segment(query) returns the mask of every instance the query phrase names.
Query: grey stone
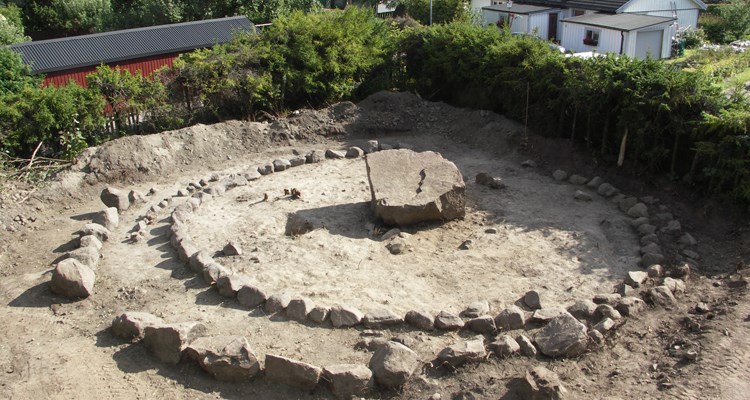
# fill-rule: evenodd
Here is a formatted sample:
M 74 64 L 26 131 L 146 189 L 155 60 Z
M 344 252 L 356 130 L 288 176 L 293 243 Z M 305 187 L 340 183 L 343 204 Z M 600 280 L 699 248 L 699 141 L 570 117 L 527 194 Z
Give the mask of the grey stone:
M 646 224 L 650 224 L 650 219 L 647 217 L 638 217 L 640 218 L 635 218 L 631 221 L 631 225 L 635 228 L 637 229 L 641 226 Z
M 432 152 L 416 153 L 410 150 L 392 150 L 374 153 L 366 156 L 366 162 L 373 206 L 377 217 L 383 220 L 386 224 L 405 225 L 428 221 L 445 221 L 465 217 L 465 185 L 459 169 L 451 162 L 444 159 L 438 153 Z
M 599 319 L 609 318 L 613 320 L 621 320 L 622 316 L 616 308 L 608 304 L 602 304 L 597 307 L 595 312 L 595 316 Z
M 463 328 L 464 324 L 463 320 L 458 316 L 447 311 L 441 311 L 435 318 L 434 324 L 437 329 L 444 330 L 458 330 Z
M 62 260 L 58 263 L 52 274 L 50 285 L 52 292 L 72 299 L 79 298 L 85 298 L 93 294 L 93 289 L 95 281 L 95 273 L 90 267 L 72 258 Z
M 603 343 L 604 339 L 604 337 L 602 333 L 596 330 L 592 329 L 587 333 L 591 342 L 596 343 L 594 344 L 599 344 Z
M 538 346 L 541 353 L 551 357 L 574 357 L 583 354 L 586 348 L 588 341 L 587 331 L 586 326 L 578 321 L 571 315 L 567 313 L 563 313 L 553 319 L 536 334 L 535 341 Z
M 482 340 L 480 339 L 461 341 L 443 349 L 437 356 L 438 360 L 456 367 L 467 362 L 478 362 L 484 360 L 486 356 L 486 351 Z
M 177 364 L 180 360 L 183 352 L 187 345 L 195 339 L 204 335 L 206 331 L 206 327 L 202 324 L 198 322 L 185 322 L 187 323 L 168 324 L 149 326 L 145 327 L 143 341 L 147 349 L 160 361 L 171 364 Z
M 346 159 L 347 158 L 358 158 L 363 157 L 365 153 L 364 150 L 358 147 L 354 146 L 353 146 L 349 148 L 345 154 Z
M 273 173 L 274 171 L 274 167 L 273 163 L 266 163 L 259 166 L 258 165 L 257 171 L 262 175 L 268 175 Z
M 107 187 L 101 192 L 100 197 L 101 201 L 108 207 L 112 207 L 116 208 L 119 212 L 123 212 L 127 210 L 130 206 L 130 200 L 127 192 L 111 187 Z
M 403 386 L 419 366 L 419 360 L 417 354 L 407 347 L 401 344 L 393 342 L 388 342 L 376 350 L 369 364 L 377 383 L 387 389 L 394 389 Z
M 94 236 L 102 242 L 104 242 L 108 240 L 111 234 L 109 230 L 103 226 L 99 224 L 93 223 L 88 224 L 84 225 L 80 232 L 81 236 L 85 236 L 90 235 Z
M 541 299 L 539 293 L 533 290 L 528 292 L 524 295 L 523 300 L 524 304 L 533 310 L 542 309 Z
M 339 150 L 327 149 L 325 152 L 325 158 L 330 159 L 341 159 L 345 158 L 345 154 L 344 152 Z
M 649 234 L 642 236 L 640 240 L 641 245 L 647 245 L 651 243 L 657 243 L 659 240 L 657 235 L 655 234 Z
M 673 220 L 674 218 L 672 214 L 668 212 L 663 212 L 665 213 L 658 213 L 656 214 L 656 218 L 659 222 L 663 223 L 667 223 L 669 221 Z
M 663 281 L 662 285 L 670 289 L 670 290 L 675 297 L 677 297 L 685 293 L 686 287 L 685 282 L 679 279 L 675 279 L 670 277 L 666 277 Z
M 216 281 L 216 287 L 220 295 L 225 297 L 232 298 L 236 297 L 239 290 L 243 287 L 250 284 L 250 279 L 246 275 L 240 274 L 231 274 L 229 275 L 224 275 L 220 277 Z
M 661 231 L 669 235 L 674 235 L 679 234 L 682 230 L 681 223 L 677 220 L 672 220 L 667 223 L 667 224 Z
M 665 259 L 663 255 L 659 253 L 645 253 L 641 258 L 641 267 L 647 268 L 655 264 L 662 264 Z
M 374 380 L 372 371 L 367 366 L 359 364 L 340 364 L 328 366 L 323 368 L 323 376 L 328 381 L 332 393 L 340 399 L 350 399 L 354 397 L 366 396 L 374 387 Z
M 597 193 L 602 196 L 607 197 L 611 197 L 617 194 L 618 190 L 608 183 L 602 183 L 597 189 Z
M 89 246 L 85 247 L 81 247 L 77 249 L 68 252 L 64 255 L 70 259 L 74 259 L 96 271 L 99 262 L 101 257 L 100 251 L 94 246 Z
M 641 203 L 637 203 L 627 211 L 627 214 L 631 217 L 635 218 L 648 217 L 649 215 L 648 211 L 648 207 L 645 204 Z
M 257 180 L 262 176 L 259 172 L 257 168 L 255 169 L 250 169 L 244 172 L 242 175 L 245 179 L 249 182 Z
M 286 314 L 288 318 L 296 321 L 302 323 L 306 321 L 307 315 L 311 312 L 314 307 L 314 302 L 308 298 L 305 297 L 301 298 L 297 298 L 291 300 L 286 308 Z
M 691 270 L 690 265 L 687 263 L 683 263 L 673 267 L 670 272 L 670 276 L 677 278 L 682 278 L 686 279 L 689 277 Z
M 630 271 L 626 274 L 625 283 L 628 285 L 632 286 L 633 288 L 637 288 L 646 281 L 648 277 L 648 273 L 645 271 Z
M 680 253 L 685 256 L 694 260 L 698 260 L 700 259 L 700 255 L 696 252 L 688 249 L 682 249 Z
M 558 169 L 553 172 L 553 178 L 557 181 L 564 181 L 568 176 L 567 172 Z
M 268 354 L 265 357 L 265 376 L 269 381 L 283 384 L 301 389 L 307 391 L 312 391 L 317 385 L 323 371 L 319 367 L 285 357 Z
M 330 311 L 330 307 L 319 306 L 315 306 L 308 314 L 308 318 L 312 321 L 316 323 L 321 324 L 329 317 Z
M 567 308 L 567 310 L 570 314 L 579 319 L 588 319 L 593 316 L 597 306 L 597 304 L 590 300 L 586 299 L 582 300 L 577 300 L 574 304 Z
M 588 179 L 582 176 L 575 174 L 574 174 L 570 176 L 568 180 L 571 184 L 576 185 L 584 185 L 588 180 Z
M 321 150 L 314 150 L 309 152 L 305 155 L 306 161 L 309 164 L 322 162 L 326 157 L 325 152 Z
M 207 265 L 214 262 L 213 258 L 209 254 L 208 252 L 203 251 L 199 251 L 193 254 L 192 254 L 189 260 L 189 265 L 191 270 L 197 273 L 201 273 Z
M 664 270 L 662 266 L 658 264 L 653 264 L 647 268 L 647 273 L 649 277 L 653 278 L 660 277 L 664 275 Z
M 356 349 L 364 349 L 371 352 L 375 352 L 376 351 L 383 346 L 384 346 L 389 342 L 387 339 L 380 337 L 376 337 L 372 338 L 366 338 L 358 342 L 355 346 Z
M 585 201 L 592 201 L 593 199 L 592 195 L 588 193 L 581 190 L 576 190 L 574 197 L 576 200 Z
M 470 330 L 477 333 L 483 334 L 487 334 L 494 333 L 497 329 L 493 317 L 488 315 L 484 315 L 472 319 L 466 322 L 465 326 Z
M 434 330 L 434 317 L 429 313 L 425 311 L 419 310 L 411 310 L 406 313 L 405 318 L 405 322 L 410 325 L 422 330 L 429 331 Z
M 593 178 L 585 185 L 588 187 L 593 189 L 597 189 L 603 182 L 602 178 L 601 178 L 597 176 Z
M 193 213 L 193 210 L 190 205 L 186 204 L 181 204 L 174 209 L 170 216 L 173 223 L 174 222 L 187 223 L 190 219 Z
M 539 309 L 534 311 L 529 320 L 530 322 L 537 323 L 546 323 L 554 319 L 562 314 L 568 314 L 564 308 L 560 307 L 547 307 L 549 308 Z
M 202 276 L 207 285 L 208 284 L 211 285 L 215 283 L 223 276 L 232 274 L 230 271 L 221 265 L 215 262 L 212 262 L 205 266 L 202 272 Z
M 218 183 L 214 183 L 203 189 L 204 192 L 215 197 L 219 197 L 225 194 L 227 188 L 223 185 Z
M 382 235 L 380 239 L 384 241 L 394 237 L 400 234 L 402 232 L 397 228 L 392 228 L 387 231 Z
M 278 294 L 274 294 L 267 298 L 264 307 L 265 312 L 268 314 L 274 314 L 282 312 L 288 306 L 292 299 L 291 295 L 287 293 L 282 293 Z
M 224 186 L 227 190 L 242 186 L 247 186 L 249 183 L 247 179 L 243 175 L 239 174 L 233 174 L 220 180 L 220 184 Z
M 506 187 L 506 186 L 502 179 L 498 177 L 494 177 L 486 173 L 482 172 L 475 175 L 475 182 L 480 185 L 488 187 L 494 189 L 501 189 Z
M 516 341 L 519 346 L 521 354 L 527 357 L 532 357 L 530 358 L 536 357 L 537 353 L 537 349 L 529 338 L 524 335 L 520 335 L 516 337 Z
M 189 190 L 185 189 L 178 189 L 177 193 L 176 191 L 175 197 L 188 197 L 190 193 Z
M 264 291 L 257 287 L 249 284 L 246 284 L 240 288 L 237 292 L 237 297 L 238 303 L 243 306 L 249 308 L 254 308 L 264 304 L 267 298 L 268 297 Z
M 359 325 L 364 317 L 363 313 L 356 308 L 349 306 L 335 306 L 331 308 L 330 317 L 332 324 L 334 328 L 347 327 Z
M 364 152 L 367 154 L 373 153 L 379 151 L 379 144 L 377 140 L 369 140 L 363 147 Z
M 638 204 L 638 198 L 626 196 L 618 202 L 618 206 L 621 211 L 627 213 L 631 208 L 637 204 Z M 646 217 L 647 219 L 647 216 L 643 216 Z
M 514 305 L 509 307 L 505 309 L 496 316 L 495 321 L 497 327 L 504 330 L 512 330 L 519 329 L 523 328 L 526 322 L 526 316 L 524 312 L 518 307 Z
M 213 197 L 213 196 L 205 192 L 198 192 L 193 195 L 192 198 L 195 198 L 199 200 L 200 204 L 204 204 L 210 201 Z
M 508 335 L 502 335 L 489 345 L 490 350 L 494 351 L 498 356 L 503 358 L 511 356 L 518 353 L 520 350 L 520 346 L 517 341 Z
M 289 162 L 291 167 L 296 167 L 304 165 L 306 162 L 306 157 L 301 155 L 299 155 L 289 159 Z
M 538 366 L 528 371 L 525 376 L 524 383 L 522 388 L 523 398 L 531 400 L 562 400 L 570 398 L 567 390 L 562 383 L 557 374 L 542 366 Z
M 260 371 L 261 367 L 256 355 L 250 347 L 246 338 L 241 336 L 216 336 L 212 337 L 200 337 L 188 345 L 185 350 L 187 357 L 195 361 L 207 372 L 218 380 L 238 382 L 247 381 L 256 376 Z
M 128 199 L 131 205 L 136 204 L 141 204 L 146 202 L 146 198 L 145 197 L 141 192 L 135 190 L 131 190 L 128 194 Z M 154 195 L 155 191 L 153 188 L 150 190 L 154 190 L 154 192 L 152 193 L 149 190 L 149 193 Z
M 373 329 L 374 328 L 380 328 L 397 325 L 403 322 L 402 318 L 391 311 L 386 309 L 379 309 L 366 313 L 362 319 L 362 322 L 365 327 Z
M 685 233 L 679 238 L 678 243 L 684 246 L 693 246 L 697 244 L 697 240 L 690 234 L 689 233 Z
M 114 318 L 111 325 L 111 330 L 114 335 L 126 339 L 142 338 L 144 336 L 145 328 L 148 326 L 154 326 L 161 325 L 165 322 L 160 318 L 149 313 L 141 312 L 126 312 Z
M 110 230 L 111 230 L 119 226 L 119 220 L 118 209 L 115 207 L 109 207 L 97 213 L 92 220 L 92 222 L 97 223 L 101 225 Z
M 653 253 L 658 254 L 662 254 L 662 249 L 657 243 L 653 242 L 642 246 L 640 250 L 641 254 Z
M 617 306 L 617 310 L 624 316 L 631 316 L 639 313 L 645 309 L 646 305 L 644 301 L 637 297 L 624 297 Z
M 283 159 L 277 159 L 273 161 L 274 172 L 279 172 L 284 171 L 290 168 L 291 168 L 291 164 L 289 160 Z
M 100 251 L 102 250 L 103 244 L 96 236 L 92 235 L 88 235 L 80 237 L 79 242 L 79 247 L 93 247 Z
M 627 296 L 631 296 L 635 294 L 635 289 L 631 286 L 625 283 L 620 283 L 615 286 L 615 292 L 620 295 L 624 297 Z
M 197 245 L 190 239 L 186 238 L 180 241 L 177 248 L 178 252 L 178 257 L 181 261 L 185 262 L 189 262 L 189 261 L 195 254 L 199 252 Z
M 656 233 L 656 228 L 654 225 L 648 224 L 641 224 L 637 229 L 638 233 L 642 236 L 645 236 Z
M 488 300 L 478 300 L 473 302 L 465 309 L 459 315 L 466 318 L 475 318 L 489 313 L 490 308 Z
M 529 159 L 522 162 L 521 165 L 522 167 L 531 168 L 535 168 L 537 167 L 537 163 L 534 161 Z
M 230 241 L 230 242 L 226 244 L 223 248 L 222 253 L 226 256 L 233 256 L 242 255 L 243 251 L 240 244 L 234 241 Z
M 658 306 L 669 307 L 678 304 L 672 292 L 668 287 L 664 286 L 658 286 L 648 290 L 647 295 L 648 300 L 653 304 Z

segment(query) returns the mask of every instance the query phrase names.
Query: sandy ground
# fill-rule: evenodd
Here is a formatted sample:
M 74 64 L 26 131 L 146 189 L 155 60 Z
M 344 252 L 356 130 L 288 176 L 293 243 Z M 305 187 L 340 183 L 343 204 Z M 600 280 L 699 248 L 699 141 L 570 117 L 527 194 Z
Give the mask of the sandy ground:
M 230 239 L 242 243 L 243 256 L 217 258 L 226 266 L 242 272 L 271 292 L 288 292 L 311 297 L 318 305 L 351 304 L 365 311 L 386 307 L 401 314 L 412 308 L 459 311 L 476 299 L 490 300 L 493 315 L 531 289 L 540 290 L 545 304 L 564 306 L 595 293 L 608 292 L 637 263 L 638 243 L 625 217 L 614 204 L 596 195 L 590 204 L 573 200 L 574 186 L 554 182 L 545 166 L 524 170 L 519 162 L 529 156 L 514 153 L 515 127 L 494 114 L 401 98 L 391 106 L 376 96 L 358 114 L 348 107 L 343 118 L 330 117 L 325 126 L 342 126 L 348 136 L 317 135 L 314 124 L 299 123 L 283 136 L 273 125 L 238 122 L 149 137 L 120 139 L 67 174 L 62 184 L 36 190 L 25 201 L 17 201 L 34 188 L 7 181 L 0 202 L 0 222 L 17 230 L 0 232 L 0 297 L 5 305 L 0 312 L 0 397 L 9 399 L 220 398 L 331 398 L 325 387 L 310 394 L 266 383 L 263 379 L 241 384 L 217 383 L 193 364 L 163 365 L 151 358 L 140 343 L 125 343 L 107 331 L 113 317 L 126 310 L 147 311 L 173 322 L 196 320 L 206 323 L 210 334 L 246 335 L 257 354 L 280 354 L 322 366 L 338 363 L 367 363 L 372 354 L 355 348 L 361 331 L 300 324 L 240 308 L 235 301 L 223 298 L 180 263 L 164 235 L 168 214 L 162 212 L 147 241 L 133 244 L 126 240 L 137 219 L 152 206 L 192 181 L 220 172 L 229 172 L 312 148 L 345 147 L 371 138 L 411 144 L 417 150 L 435 150 L 456 164 L 467 179 L 467 215 L 464 220 L 405 228 L 411 251 L 392 256 L 373 232 L 364 160 L 329 160 L 265 177 L 247 186 L 236 188 L 200 208 L 188 227 L 193 238 L 204 250 L 219 251 Z M 425 333 L 402 328 L 384 332 L 384 336 L 406 336 L 426 366 L 401 392 L 375 392 L 374 398 L 427 398 L 437 393 L 444 399 L 517 398 L 518 380 L 531 365 L 543 364 L 557 372 L 577 398 L 657 398 L 742 399 L 749 389 L 750 309 L 744 286 L 736 284 L 747 255 L 741 250 L 746 236 L 734 237 L 712 226 L 696 233 L 709 255 L 703 263 L 724 273 L 692 278 L 688 295 L 672 310 L 655 309 L 629 320 L 603 346 L 576 360 L 494 359 L 454 371 L 429 364 L 439 350 L 470 333 Z M 97 193 L 116 176 L 115 186 L 158 191 L 147 203 L 123 213 L 113 239 L 105 245 L 97 273 L 96 294 L 85 300 L 70 302 L 49 292 L 50 264 L 76 244 L 74 233 L 102 206 Z M 321 228 L 295 238 L 283 235 L 287 217 L 294 212 L 319 223 Z M 696 342 L 702 353 L 698 361 L 689 364 L 670 356 L 670 348 Z M 496 191 L 473 183 L 473 176 L 480 171 L 502 177 L 508 188 Z M 697 301 L 709 302 L 715 311 L 708 317 L 689 313 Z M 298 201 L 282 197 L 284 188 L 296 188 L 304 194 Z M 17 215 L 36 218 L 22 226 L 12 221 Z M 498 139 L 486 143 L 489 131 L 504 132 Z M 478 145 L 466 139 L 470 133 L 486 142 Z M 474 242 L 469 250 L 458 250 L 467 238 Z M 393 128 L 393 123 L 410 127 L 407 132 Z M 685 317 L 697 320 L 700 326 L 686 324 Z M 272 201 L 257 202 L 267 192 Z M 746 225 L 740 219 L 732 229 Z

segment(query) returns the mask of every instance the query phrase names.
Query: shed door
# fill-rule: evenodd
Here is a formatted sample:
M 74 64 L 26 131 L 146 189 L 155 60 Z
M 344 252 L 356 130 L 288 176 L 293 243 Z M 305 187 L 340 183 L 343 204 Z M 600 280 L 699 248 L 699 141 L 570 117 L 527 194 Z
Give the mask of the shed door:
M 651 57 L 655 59 L 660 59 L 662 52 L 663 30 L 656 30 L 654 31 L 646 31 L 638 32 L 636 38 L 636 46 L 635 57 L 639 59 L 645 59 L 650 52 Z

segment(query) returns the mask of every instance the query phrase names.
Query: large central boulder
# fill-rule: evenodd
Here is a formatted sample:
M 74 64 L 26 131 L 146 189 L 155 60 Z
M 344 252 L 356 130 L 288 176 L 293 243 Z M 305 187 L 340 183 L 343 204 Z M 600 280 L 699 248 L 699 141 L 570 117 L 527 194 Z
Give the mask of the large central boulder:
M 404 149 L 382 151 L 366 155 L 366 163 L 373 204 L 376 215 L 387 225 L 407 225 L 427 221 L 444 221 L 463 218 L 465 214 L 465 185 L 461 174 L 455 164 L 443 158 L 439 153 L 427 151 L 419 153 Z

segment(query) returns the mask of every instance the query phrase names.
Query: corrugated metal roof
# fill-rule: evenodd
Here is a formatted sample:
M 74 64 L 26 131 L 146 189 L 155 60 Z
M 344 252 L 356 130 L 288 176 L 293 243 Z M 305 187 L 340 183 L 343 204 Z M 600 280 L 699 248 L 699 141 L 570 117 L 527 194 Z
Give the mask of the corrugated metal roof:
M 520 14 L 530 14 L 547 11 L 553 8 L 548 7 L 514 3 L 512 5 L 509 9 L 505 3 L 504 4 L 494 5 L 490 6 L 482 7 L 483 10 L 487 10 L 507 13 Z
M 563 19 L 562 22 L 565 22 L 612 29 L 623 31 L 631 31 L 639 29 L 673 22 L 676 19 L 669 17 L 661 17 L 646 15 L 626 13 L 612 15 L 606 14 L 589 14 Z
M 253 24 L 244 16 L 224 18 L 132 29 L 56 39 L 21 43 L 9 47 L 20 54 L 24 62 L 30 65 L 33 73 L 46 73 L 102 64 L 114 63 L 120 61 L 191 50 L 228 42 L 236 31 L 253 31 Z
M 522 0 L 519 2 L 526 4 L 538 5 L 550 7 L 584 9 L 588 10 L 610 12 L 614 13 L 630 0 Z

